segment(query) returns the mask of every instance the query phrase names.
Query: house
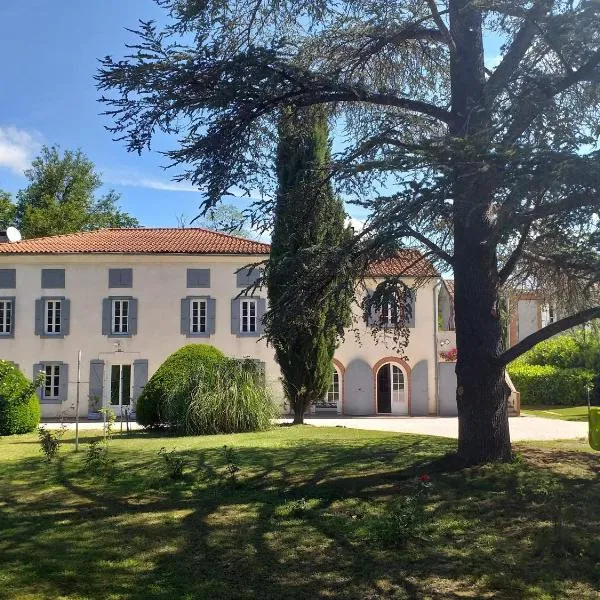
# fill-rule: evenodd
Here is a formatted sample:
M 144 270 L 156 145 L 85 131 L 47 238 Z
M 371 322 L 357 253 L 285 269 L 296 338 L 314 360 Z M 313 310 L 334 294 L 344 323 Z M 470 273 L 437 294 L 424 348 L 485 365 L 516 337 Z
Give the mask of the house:
M 261 337 L 261 317 L 268 305 L 264 289 L 247 296 L 238 295 L 256 280 L 258 269 L 243 268 L 266 259 L 270 248 L 267 244 L 205 229 L 156 229 L 107 229 L 0 244 L 0 357 L 14 362 L 28 376 L 44 373 L 40 394 L 43 417 L 74 416 L 77 389 L 77 357 L 81 350 L 80 411 L 82 416 L 102 405 L 111 405 L 117 412 L 134 404 L 146 382 L 168 355 L 189 342 L 210 343 L 232 357 L 250 357 L 264 364 L 266 379 L 283 406 L 280 373 L 272 350 Z M 420 282 L 414 292 L 409 344 L 402 359 L 385 331 L 375 339 L 357 306 L 358 337 L 350 331 L 336 351 L 330 390 L 314 410 L 352 415 L 409 415 L 456 414 L 454 362 L 440 363 L 441 342 L 454 337 L 447 320 L 449 292 L 433 266 L 415 250 L 405 250 L 393 258 L 372 265 L 366 287 L 376 286 L 385 276 L 398 275 L 410 286 Z

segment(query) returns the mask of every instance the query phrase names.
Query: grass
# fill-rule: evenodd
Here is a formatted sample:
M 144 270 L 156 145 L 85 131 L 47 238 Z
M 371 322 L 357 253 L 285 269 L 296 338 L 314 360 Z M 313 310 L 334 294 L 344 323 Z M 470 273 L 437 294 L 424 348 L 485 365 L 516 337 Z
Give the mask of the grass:
M 512 464 L 453 470 L 449 461 L 456 442 L 442 438 L 308 426 L 282 427 L 260 434 L 174 438 L 138 432 L 113 439 L 109 452 L 116 459 L 113 478 L 93 476 L 83 470 L 85 452 L 73 453 L 73 436 L 68 433 L 56 463 L 44 462 L 35 434 L 0 439 L 0 598 L 4 600 L 45 599 L 82 600 L 311 599 L 371 600 L 473 598 L 527 599 L 596 598 L 600 583 L 600 494 L 598 457 L 576 441 L 517 446 L 518 456 Z M 428 472 L 433 483 L 425 502 L 423 522 L 411 528 L 398 516 L 422 473 Z M 173 448 L 185 459 L 183 480 L 169 479 L 160 447 Z M 94 439 L 94 432 L 86 432 L 83 448 Z
M 554 419 L 558 419 L 570 421 L 588 421 L 588 407 L 586 406 L 565 407 L 557 406 L 523 406 L 520 413 L 524 416 L 533 416 Z

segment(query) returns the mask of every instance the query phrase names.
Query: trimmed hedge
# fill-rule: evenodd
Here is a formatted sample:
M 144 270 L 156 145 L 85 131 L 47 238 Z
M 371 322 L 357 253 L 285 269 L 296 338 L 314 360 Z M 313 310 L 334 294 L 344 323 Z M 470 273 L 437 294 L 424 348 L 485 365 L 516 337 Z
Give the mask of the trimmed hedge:
M 517 362 L 532 365 L 548 365 L 560 368 L 583 368 L 595 370 L 600 370 L 600 338 L 594 331 L 579 331 L 574 333 L 555 337 L 540 343 L 519 358 Z
M 211 369 L 216 365 L 226 360 L 226 356 L 218 349 L 208 344 L 189 344 L 176 351 L 167 358 L 146 384 L 136 404 L 136 421 L 143 426 L 150 427 L 166 424 L 171 420 L 168 414 L 167 399 L 171 410 L 174 404 L 184 404 L 191 395 L 193 374 L 200 368 Z M 176 397 L 172 396 L 176 390 Z
M 560 368 L 550 365 L 533 365 L 521 363 L 512 363 L 507 370 L 516 388 L 521 393 L 521 405 L 542 405 L 575 406 L 587 404 L 587 393 L 586 386 L 593 386 L 596 375 L 594 371 L 582 368 Z
M 36 386 L 31 382 L 11 363 L 0 359 L 0 436 L 26 433 L 35 430 L 39 423 L 41 415 L 40 402 L 35 392 Z

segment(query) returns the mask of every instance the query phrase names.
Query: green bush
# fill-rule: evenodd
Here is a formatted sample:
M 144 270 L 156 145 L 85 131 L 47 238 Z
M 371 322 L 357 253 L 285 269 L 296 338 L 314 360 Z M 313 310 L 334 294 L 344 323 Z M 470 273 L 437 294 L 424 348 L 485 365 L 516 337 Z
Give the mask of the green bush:
M 34 431 L 40 422 L 40 405 L 39 400 L 35 392 L 36 386 L 31 382 L 11 363 L 0 359 L 0 435 L 8 435 L 25 433 Z
M 278 415 L 269 391 L 265 385 L 263 376 L 255 362 L 248 360 L 225 359 L 213 365 L 199 364 L 196 370 L 186 379 L 182 378 L 167 399 L 166 413 L 169 425 L 189 434 L 209 434 L 257 431 L 268 429 L 271 425 L 271 420 Z
M 191 344 L 183 347 L 168 357 L 146 384 L 136 404 L 136 417 L 139 424 L 149 427 L 172 424 L 172 415 L 167 414 L 167 404 L 165 400 L 169 399 L 169 409 L 177 414 L 182 412 L 192 391 L 193 375 L 200 369 L 209 370 L 217 364 L 226 360 L 225 354 L 212 346 L 205 344 Z M 173 394 L 177 389 L 177 395 Z
M 574 406 L 587 404 L 587 391 L 586 386 L 594 386 L 595 372 L 589 369 L 577 368 L 560 368 L 550 365 L 533 365 L 521 363 L 512 363 L 507 370 L 516 388 L 521 393 L 521 405 L 549 405 Z

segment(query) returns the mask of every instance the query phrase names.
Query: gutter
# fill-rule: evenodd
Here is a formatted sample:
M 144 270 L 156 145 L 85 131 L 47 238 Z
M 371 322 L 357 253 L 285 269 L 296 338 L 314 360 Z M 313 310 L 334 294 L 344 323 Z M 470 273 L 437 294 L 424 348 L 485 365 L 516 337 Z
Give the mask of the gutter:
M 439 365 L 438 342 L 438 325 L 439 303 L 439 291 L 443 283 L 441 278 L 439 278 L 433 289 L 433 310 L 434 312 L 433 317 L 434 329 L 433 333 L 434 353 L 434 380 L 435 382 L 434 387 L 436 416 L 439 415 L 440 410 L 439 401 Z

